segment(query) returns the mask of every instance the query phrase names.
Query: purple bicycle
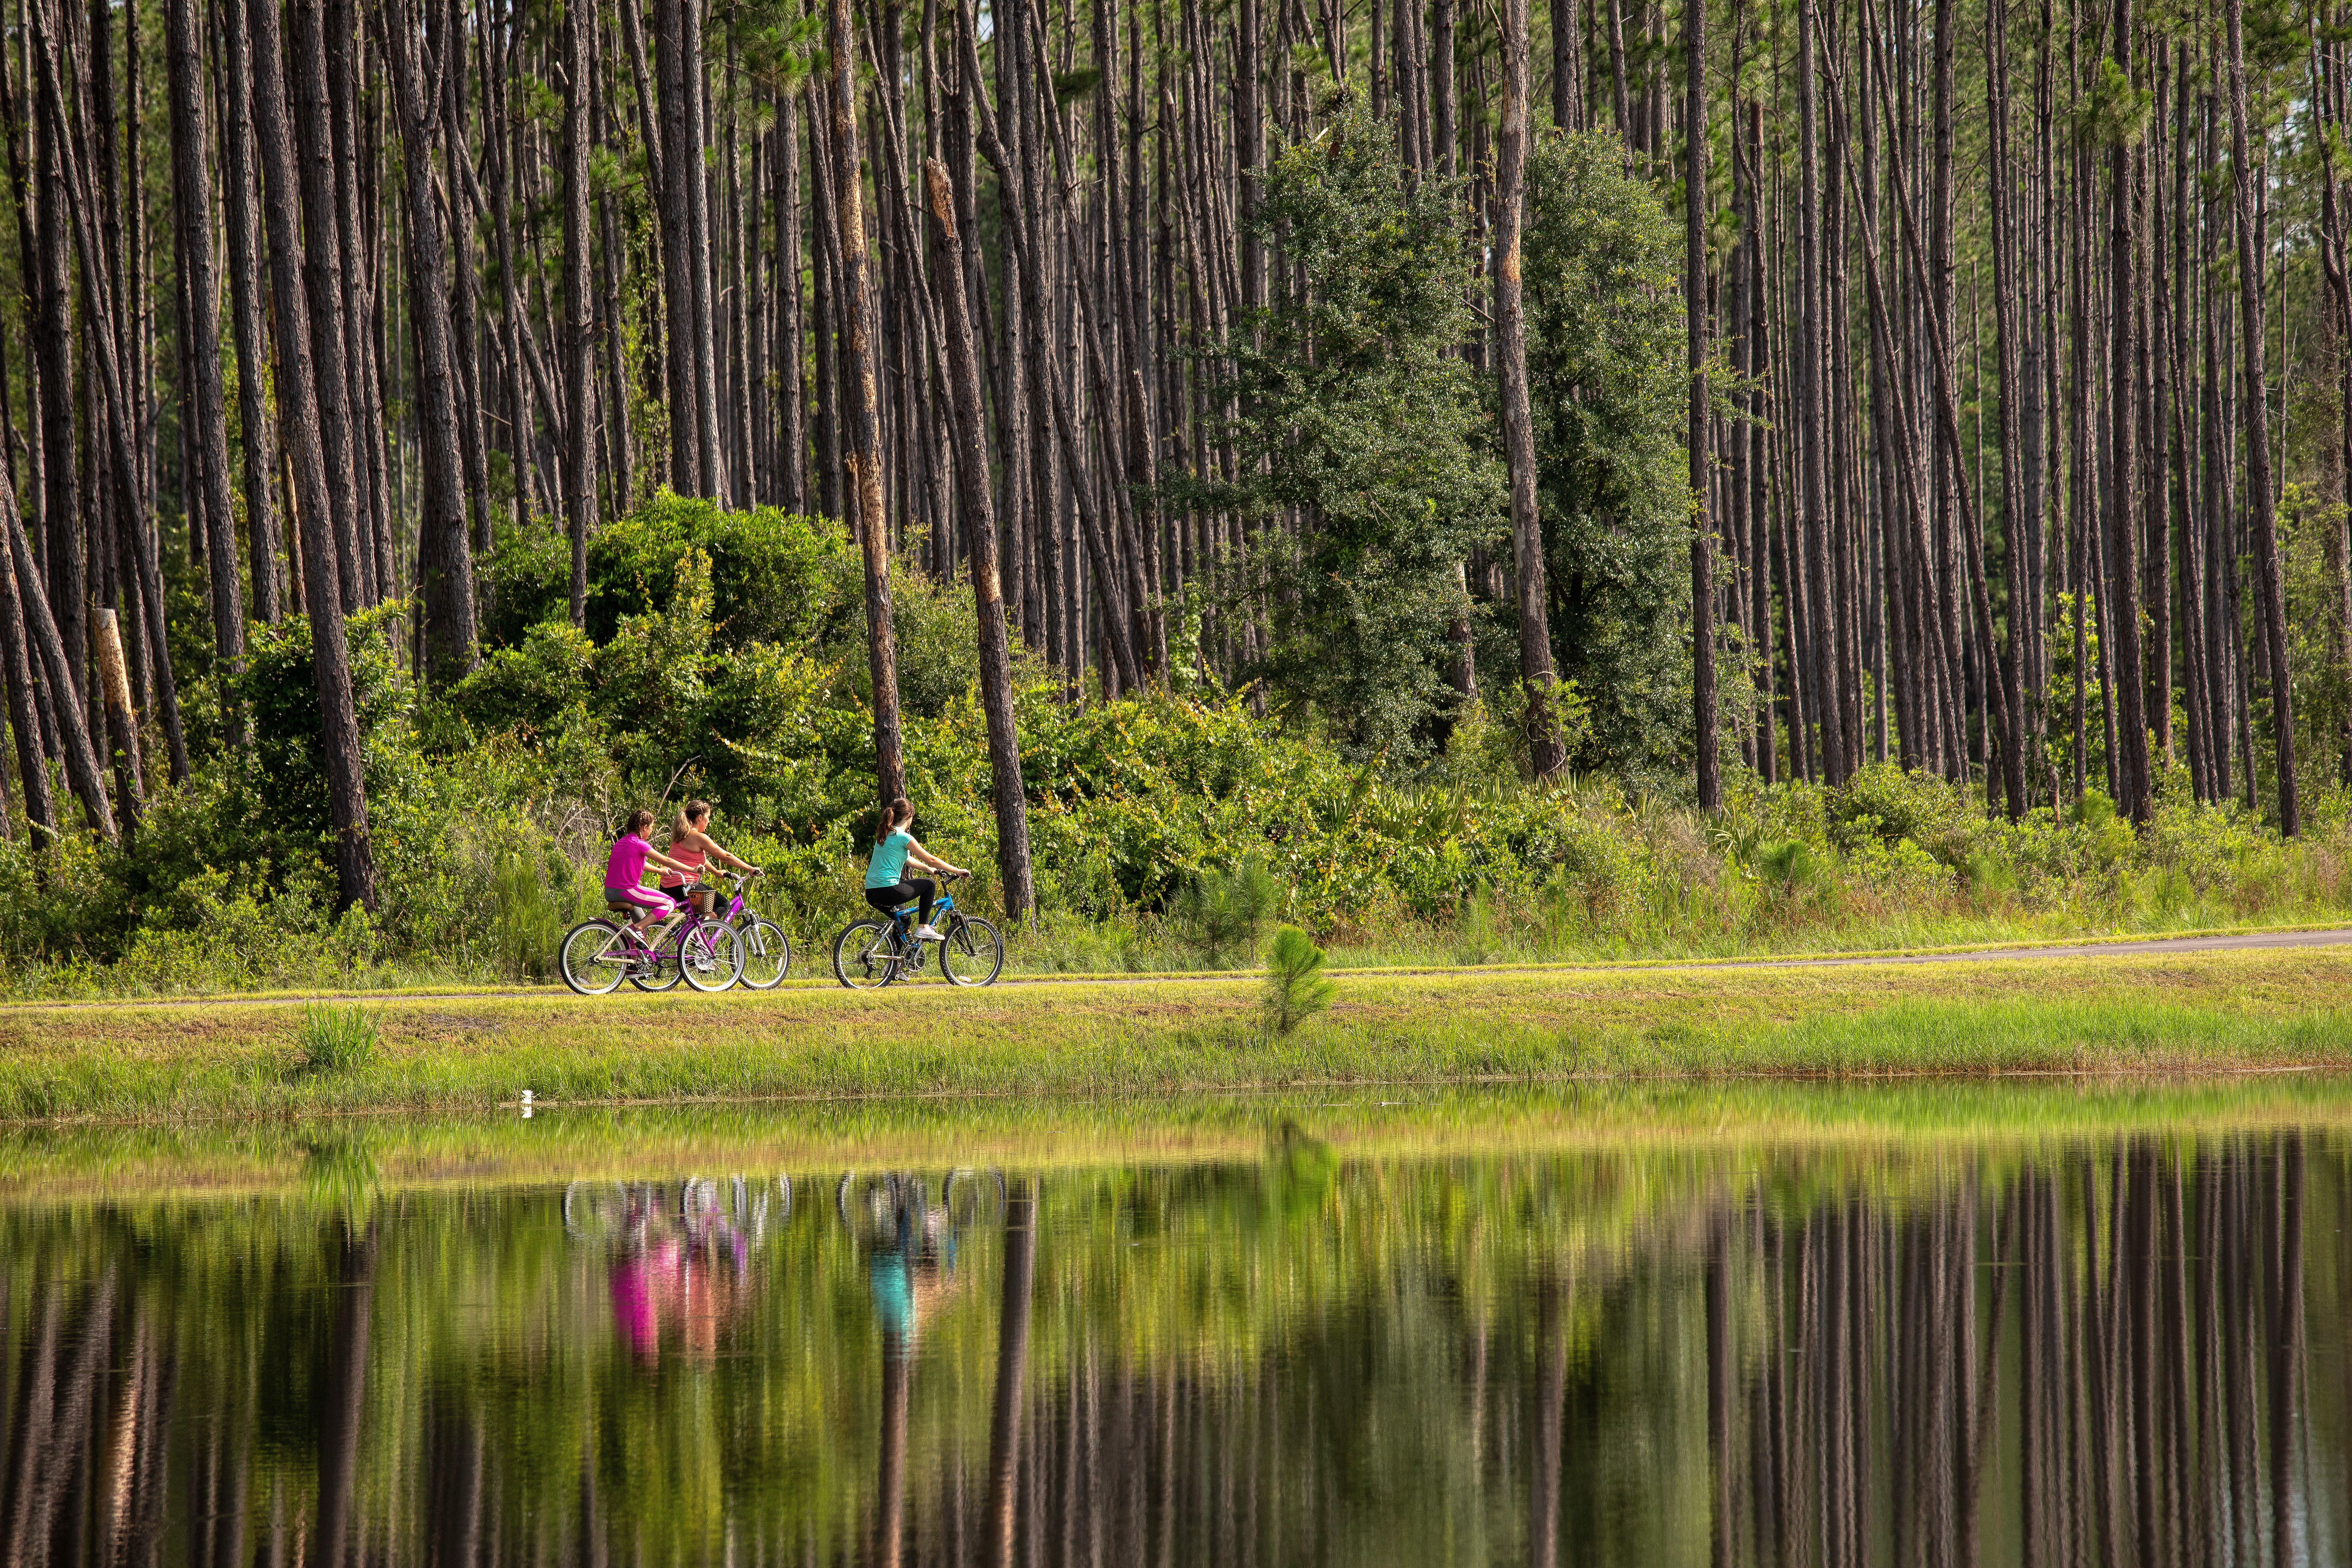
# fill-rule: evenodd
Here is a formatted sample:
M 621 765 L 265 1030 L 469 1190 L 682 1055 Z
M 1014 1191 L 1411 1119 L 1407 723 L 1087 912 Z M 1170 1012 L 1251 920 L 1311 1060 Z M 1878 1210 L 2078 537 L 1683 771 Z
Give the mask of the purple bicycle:
M 736 931 L 740 940 L 744 961 L 740 983 L 751 989 L 772 989 L 786 977 L 792 960 L 792 946 L 783 931 L 771 921 L 748 910 L 744 895 L 751 880 L 760 873 L 721 872 L 731 896 L 725 910 L 710 918 Z M 688 888 L 689 895 L 698 889 Z
M 734 984 L 745 972 L 745 951 L 741 936 L 734 926 L 700 916 L 689 901 L 662 919 L 646 937 L 640 937 L 629 919 L 638 912 L 633 906 L 609 903 L 607 915 L 577 924 L 564 938 L 560 950 L 560 968 L 567 986 L 580 994 L 604 994 L 617 989 L 625 980 L 641 991 L 666 992 L 682 980 L 698 992 L 720 992 Z

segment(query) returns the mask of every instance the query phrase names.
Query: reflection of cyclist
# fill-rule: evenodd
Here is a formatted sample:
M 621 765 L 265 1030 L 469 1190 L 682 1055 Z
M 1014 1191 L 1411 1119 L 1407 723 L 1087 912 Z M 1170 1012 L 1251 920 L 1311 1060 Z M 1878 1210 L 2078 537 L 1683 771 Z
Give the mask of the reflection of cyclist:
M 887 1236 L 878 1239 L 867 1260 L 869 1291 L 887 1351 L 895 1355 L 911 1352 L 923 1310 L 947 1292 L 954 1268 L 954 1237 L 943 1232 L 944 1214 L 923 1204 L 918 1189 L 893 1200 Z
M 658 1347 L 657 1320 L 653 1297 L 652 1271 L 642 1251 L 631 1250 L 615 1256 L 611 1266 L 610 1284 L 615 1324 L 634 1355 L 648 1363 L 655 1359 Z
M 616 1331 L 635 1360 L 649 1368 L 658 1358 L 666 1321 L 678 1336 L 682 1350 L 695 1360 L 708 1362 L 715 1357 L 719 1330 L 748 1299 L 748 1253 L 744 1236 L 723 1219 L 710 1213 L 685 1215 L 681 1230 L 648 1234 L 654 1213 L 641 1209 L 633 1215 L 610 1263 L 609 1285 Z

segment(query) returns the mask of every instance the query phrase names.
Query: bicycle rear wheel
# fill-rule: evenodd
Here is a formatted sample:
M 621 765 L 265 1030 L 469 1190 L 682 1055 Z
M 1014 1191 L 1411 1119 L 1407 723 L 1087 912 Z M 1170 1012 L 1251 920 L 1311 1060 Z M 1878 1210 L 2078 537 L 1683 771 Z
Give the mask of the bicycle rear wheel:
M 1003 959 L 1003 944 L 992 923 L 978 918 L 956 918 L 939 946 L 941 970 L 952 984 L 963 986 L 982 986 L 992 983 L 1000 974 Z
M 894 923 L 878 917 L 867 917 L 851 923 L 837 935 L 833 947 L 833 966 L 837 981 L 845 987 L 859 989 L 877 989 L 891 983 L 898 974 L 899 960 Z
M 744 952 L 743 984 L 755 989 L 770 989 L 781 983 L 790 969 L 792 955 L 791 943 L 783 931 L 772 922 L 757 916 L 740 928 Z
M 678 934 L 676 945 L 679 971 L 688 986 L 704 994 L 722 991 L 734 984 L 743 973 L 745 960 L 740 936 L 733 927 L 714 921 L 687 924 Z
M 630 984 L 640 991 L 656 993 L 666 992 L 677 986 L 681 975 L 677 942 L 673 940 L 658 947 L 649 947 L 646 957 L 646 968 L 643 973 L 631 973 Z
M 626 976 L 635 956 L 619 926 L 598 918 L 583 922 L 568 932 L 561 945 L 559 965 L 564 982 L 574 993 L 585 995 L 605 994 L 616 989 Z

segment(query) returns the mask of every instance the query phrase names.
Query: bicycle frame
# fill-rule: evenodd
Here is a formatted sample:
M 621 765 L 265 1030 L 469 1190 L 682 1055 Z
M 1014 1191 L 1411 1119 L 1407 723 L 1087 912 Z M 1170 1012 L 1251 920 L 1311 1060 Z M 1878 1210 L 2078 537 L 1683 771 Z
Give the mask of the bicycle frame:
M 727 909 L 722 912 L 718 911 L 715 900 L 712 914 L 699 917 L 703 921 L 730 926 L 741 916 L 750 911 L 743 896 L 750 878 L 730 878 L 731 891 Z M 697 889 L 709 884 L 695 883 L 683 887 L 676 891 L 681 905 L 690 907 L 690 894 Z
M 622 945 L 621 952 L 632 962 L 658 961 L 662 955 L 661 942 L 675 934 L 675 948 L 681 950 L 688 940 L 700 937 L 705 923 L 725 923 L 708 921 L 695 911 L 690 904 L 681 900 L 677 908 L 659 919 L 650 938 L 639 932 L 635 922 L 609 910 L 607 916 L 616 923 L 614 937 Z M 691 927 L 680 929 L 678 923 L 681 920 L 693 921 Z M 604 955 L 613 954 L 614 947 L 608 943 Z M 710 950 L 707 939 L 702 943 L 707 954 Z M 740 908 L 740 892 L 734 903 Z
M 925 944 L 912 940 L 910 909 L 919 908 L 919 903 L 892 910 L 889 917 L 893 923 L 893 940 L 898 951 L 898 963 L 906 973 L 921 973 L 926 965 Z M 946 919 L 956 912 L 953 894 L 942 891 L 934 898 L 931 919 L 934 929 L 947 935 Z
M 932 918 L 935 930 L 940 918 L 953 911 L 955 904 L 951 894 L 941 892 L 935 898 L 932 908 Z M 903 938 L 908 932 L 911 917 L 907 907 L 892 910 L 890 916 L 898 935 Z

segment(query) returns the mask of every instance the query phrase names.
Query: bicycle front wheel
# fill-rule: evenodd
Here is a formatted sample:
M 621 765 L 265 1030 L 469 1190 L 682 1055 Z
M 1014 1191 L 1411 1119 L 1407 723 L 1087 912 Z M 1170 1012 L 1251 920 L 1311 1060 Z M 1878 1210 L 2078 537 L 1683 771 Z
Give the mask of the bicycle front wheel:
M 620 928 L 604 920 L 591 920 L 575 926 L 564 938 L 560 949 L 559 967 L 566 985 L 577 994 L 586 995 L 605 994 L 616 989 L 627 974 L 634 955 Z
M 897 978 L 899 963 L 896 936 L 891 921 L 869 916 L 845 928 L 835 940 L 832 963 L 837 981 L 845 987 L 859 989 L 878 989 Z
M 789 971 L 792 956 L 790 942 L 783 931 L 771 921 L 756 917 L 740 928 L 744 957 L 742 984 L 753 989 L 770 989 L 780 984 Z
M 982 919 L 966 918 L 954 921 L 939 946 L 941 970 L 952 984 L 963 986 L 982 986 L 992 984 L 1000 974 L 1003 960 L 1003 943 L 992 923 Z
M 713 993 L 725 990 L 740 979 L 746 963 L 740 936 L 733 927 L 713 921 L 682 928 L 677 942 L 677 966 L 688 986 L 699 992 Z

